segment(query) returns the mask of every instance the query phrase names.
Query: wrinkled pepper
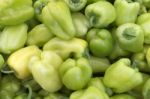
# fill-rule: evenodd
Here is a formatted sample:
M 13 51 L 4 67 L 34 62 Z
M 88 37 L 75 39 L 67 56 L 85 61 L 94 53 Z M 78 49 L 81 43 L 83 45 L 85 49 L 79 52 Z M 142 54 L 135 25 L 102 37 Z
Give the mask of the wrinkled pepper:
M 70 99 L 109 99 L 108 95 L 104 92 L 100 90 L 95 87 L 91 87 L 93 86 L 89 87 L 88 88 L 84 90 L 80 90 L 76 91 L 71 94 Z
M 7 54 L 9 54 L 23 47 L 25 44 L 27 38 L 27 34 L 28 26 L 25 24 L 19 24 L 21 25 L 7 26 L 5 27 L 2 32 L 0 36 L 0 52 Z
M 43 8 L 42 13 L 42 22 L 48 27 L 50 31 L 58 37 L 65 40 L 68 40 L 74 37 L 76 33 L 74 25 L 72 19 L 70 11 L 66 4 L 67 3 L 65 3 L 62 1 L 57 1 L 55 2 L 50 2 Z
M 79 11 L 85 7 L 87 3 L 87 0 L 64 0 L 69 7 L 71 11 Z
M 34 10 L 32 6 L 32 0 L 1 0 L 0 7 L 0 25 L 15 25 L 20 24 L 28 20 L 34 16 Z
M 77 38 L 74 38 L 70 40 L 64 40 L 56 37 L 54 38 L 49 41 L 44 45 L 43 50 L 49 50 L 57 53 L 57 54 L 61 56 L 61 58 L 65 60 L 66 59 L 70 57 L 79 58 L 83 56 L 87 47 L 87 42 L 85 40 Z
M 59 75 L 58 70 L 58 69 L 62 62 L 62 60 L 56 53 L 49 51 L 44 51 L 39 55 L 31 57 L 30 61 L 29 62 L 29 69 L 32 74 L 33 77 L 38 84 L 45 90 L 49 92 L 54 92 L 58 91 L 61 87 L 62 86 Z
M 149 31 L 150 25 L 150 13 L 146 13 L 144 14 L 140 14 L 142 15 L 138 16 L 137 20 L 137 24 L 139 24 L 142 28 L 144 32 L 144 43 L 149 44 L 150 44 L 150 29 Z
M 127 58 L 123 58 L 119 60 L 112 64 L 106 71 L 104 75 L 104 80 L 103 78 L 104 85 L 105 85 L 110 88 L 112 88 L 114 92 L 118 93 L 122 93 L 128 91 L 141 84 L 143 80 L 143 78 L 140 72 L 135 69 L 131 68 L 131 61 Z
M 54 37 L 54 36 L 44 24 L 42 24 L 35 26 L 28 34 L 27 41 L 27 45 L 36 45 L 40 47 L 41 47 L 48 41 Z
M 121 48 L 127 51 L 137 53 L 135 52 L 139 52 L 143 50 L 144 38 L 144 33 L 142 29 L 139 25 L 132 23 L 127 23 L 122 25 L 121 25 L 117 28 L 116 33 L 116 38 L 118 43 Z
M 119 94 L 115 95 L 109 98 L 112 99 L 136 99 L 136 98 L 128 94 Z
M 87 32 L 90 27 L 89 21 L 87 19 L 84 15 L 84 14 L 77 12 L 79 13 L 75 12 L 77 13 L 72 13 L 72 17 L 73 21 L 76 31 L 76 35 L 74 36 L 79 37 L 84 37 L 85 36 Z
M 92 75 L 92 70 L 89 63 L 87 59 L 83 58 L 80 58 L 76 60 L 70 58 L 68 59 L 62 63 L 62 64 L 59 69 L 59 73 L 61 77 L 63 84 L 69 89 L 74 90 L 78 90 L 84 88 L 86 86 Z
M 112 23 L 115 19 L 116 18 L 116 14 L 115 9 L 113 5 L 107 1 L 98 1 L 98 2 L 87 5 L 87 7 L 85 9 L 85 14 L 88 19 L 91 26 L 97 28 L 102 28 L 107 26 Z
M 89 48 L 93 55 L 99 57 L 104 57 L 109 55 L 113 49 L 114 43 L 113 39 L 109 31 L 105 29 L 98 29 L 94 28 L 90 30 L 87 35 L 87 40 L 89 43 Z
M 20 79 L 24 79 L 30 76 L 30 72 L 28 68 L 28 63 L 31 57 L 35 55 L 39 55 L 41 52 L 41 51 L 38 47 L 34 46 L 28 46 L 23 48 L 22 48 L 16 51 L 9 56 L 7 62 L 9 67 L 14 71 L 16 76 Z
M 130 0 L 115 0 L 114 5 L 114 6 L 116 10 L 116 17 L 117 15 L 115 22 L 116 20 L 116 25 L 118 25 L 118 26 L 122 24 L 129 23 L 134 23 L 135 22 L 138 15 L 138 13 L 140 9 L 140 4 L 137 2 L 132 2 L 132 0 L 131 1 L 130 3 Z

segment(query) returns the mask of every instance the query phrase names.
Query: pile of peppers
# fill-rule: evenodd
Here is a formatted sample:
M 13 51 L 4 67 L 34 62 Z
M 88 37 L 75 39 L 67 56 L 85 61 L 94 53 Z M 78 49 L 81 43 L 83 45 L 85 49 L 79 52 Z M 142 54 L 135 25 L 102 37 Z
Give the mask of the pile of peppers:
M 0 0 L 0 99 L 150 99 L 150 0 Z

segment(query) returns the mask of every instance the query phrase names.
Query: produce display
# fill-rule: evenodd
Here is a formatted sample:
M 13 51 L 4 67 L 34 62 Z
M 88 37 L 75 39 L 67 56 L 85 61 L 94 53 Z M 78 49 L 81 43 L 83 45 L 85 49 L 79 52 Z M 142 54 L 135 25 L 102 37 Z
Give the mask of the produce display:
M 0 0 L 0 99 L 150 99 L 150 0 Z

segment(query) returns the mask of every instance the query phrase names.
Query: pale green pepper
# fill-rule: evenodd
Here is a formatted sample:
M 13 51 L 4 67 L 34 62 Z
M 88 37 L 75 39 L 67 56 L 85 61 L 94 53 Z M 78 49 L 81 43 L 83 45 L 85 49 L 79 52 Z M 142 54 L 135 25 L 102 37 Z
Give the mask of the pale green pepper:
M 119 45 L 122 49 L 130 52 L 135 52 L 133 53 L 139 52 L 143 50 L 144 38 L 144 32 L 142 28 L 138 25 L 133 23 L 127 23 L 122 25 L 121 25 L 117 28 L 116 33 L 116 38 Z
M 50 31 L 58 37 L 62 39 L 68 40 L 73 38 L 74 37 L 76 33 L 74 25 L 72 19 L 70 11 L 67 5 L 62 1 L 58 1 L 54 2 L 50 2 L 43 8 L 42 13 L 42 22 L 48 27 Z
M 31 57 L 31 58 L 29 62 L 29 69 L 32 74 L 33 77 L 38 84 L 45 90 L 49 92 L 54 92 L 58 91 L 61 87 L 62 86 L 60 78 L 58 73 L 58 69 L 60 66 L 62 62 L 62 60 L 56 53 L 49 51 L 45 51 L 43 52 L 39 55 Z
M 87 0 L 64 0 L 69 7 L 71 11 L 79 11 L 85 7 L 87 2 Z
M 40 47 L 41 47 L 48 41 L 54 37 L 54 36 L 44 24 L 41 24 L 36 26 L 28 33 L 27 44 L 28 45 L 36 45 Z
M 28 46 L 23 48 L 22 48 L 16 51 L 9 56 L 7 62 L 9 67 L 15 72 L 16 76 L 20 79 L 24 79 L 30 76 L 30 72 L 28 68 L 28 63 L 31 57 L 35 55 L 39 55 L 41 52 L 41 51 L 38 47 L 34 46 Z
M 142 28 L 144 32 L 144 43 L 149 44 L 150 44 L 150 29 L 149 31 L 150 25 L 150 13 L 143 13 L 145 14 L 141 14 L 137 19 L 137 24 L 139 24 Z
M 85 14 L 89 21 L 91 26 L 95 27 L 96 28 L 102 28 L 107 26 L 112 23 L 115 19 L 116 18 L 116 14 L 115 9 L 113 5 L 107 1 L 98 1 L 98 2 L 87 5 L 87 7 L 85 9 Z
M 25 44 L 27 38 L 27 34 L 28 26 L 25 24 L 19 24 L 21 25 L 7 26 L 5 27 L 2 32 L 0 36 L 0 52 L 7 54 L 9 54 L 23 47 Z
M 143 78 L 140 72 L 137 71 L 137 70 L 130 67 L 131 63 L 131 61 L 130 60 L 126 58 L 123 58 L 114 63 L 106 70 L 103 81 L 106 86 L 113 89 L 114 92 L 118 93 L 122 93 L 128 91 L 141 84 L 143 80 Z
M 90 27 L 89 21 L 87 19 L 82 13 L 78 12 L 79 13 L 75 12 L 77 13 L 72 13 L 72 17 L 73 21 L 76 31 L 76 35 L 74 36 L 79 37 L 84 37 L 85 36 L 87 32 Z
M 128 94 L 119 94 L 115 95 L 109 98 L 112 99 L 136 99 L 136 98 Z
M 116 10 L 116 17 L 117 15 L 116 20 L 116 25 L 118 25 L 118 26 L 125 23 L 134 23 L 136 20 L 138 13 L 140 10 L 140 4 L 137 2 L 132 2 L 132 0 L 131 1 L 131 2 L 127 0 L 115 0 L 114 5 L 114 6 Z
M 109 96 L 104 92 L 100 90 L 95 87 L 91 87 L 93 86 L 89 87 L 88 88 L 84 90 L 80 90 L 76 91 L 71 94 L 70 99 L 109 99 Z
M 59 55 L 61 56 L 61 58 L 65 60 L 66 59 L 70 57 L 78 58 L 82 57 L 85 52 L 85 51 L 87 47 L 87 42 L 85 40 L 77 38 L 74 38 L 70 40 L 64 40 L 56 37 L 54 38 L 49 41 L 44 45 L 43 50 L 49 50 L 55 52 Z
M 0 7 L 0 24 L 3 25 L 15 25 L 20 24 L 28 20 L 34 16 L 34 10 L 32 6 L 32 0 L 1 0 Z
M 59 71 L 63 84 L 69 89 L 74 90 L 78 90 L 84 88 L 86 86 L 92 75 L 92 70 L 89 63 L 87 59 L 83 58 L 80 58 L 76 60 L 72 59 L 68 58 L 70 59 L 68 59 L 64 62 L 62 64 L 59 69 Z

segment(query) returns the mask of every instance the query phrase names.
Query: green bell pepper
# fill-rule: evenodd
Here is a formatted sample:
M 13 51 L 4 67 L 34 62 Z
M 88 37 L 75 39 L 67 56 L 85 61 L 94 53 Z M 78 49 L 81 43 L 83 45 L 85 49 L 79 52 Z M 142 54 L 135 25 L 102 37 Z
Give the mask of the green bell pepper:
M 62 86 L 58 72 L 58 68 L 59 68 L 62 62 L 62 60 L 56 53 L 49 51 L 45 51 L 43 52 L 39 55 L 31 57 L 30 61 L 29 62 L 29 69 L 32 74 L 33 77 L 38 84 L 45 90 L 49 92 L 54 92 L 58 91 L 61 87 Z
M 68 97 L 62 94 L 58 93 L 50 93 L 49 95 L 43 98 L 44 99 L 70 99 Z
M 0 93 L 0 99 L 14 99 L 15 93 L 9 92 L 11 91 L 1 90 Z
M 149 9 L 150 7 L 150 0 L 142 0 L 142 4 L 147 8 Z
M 145 14 L 141 14 L 137 19 L 137 24 L 139 24 L 142 28 L 144 32 L 144 43 L 149 44 L 150 44 L 150 29 L 149 31 L 150 25 L 150 13 L 143 13 Z
M 73 21 L 76 31 L 76 35 L 74 36 L 79 37 L 84 37 L 85 36 L 87 32 L 90 27 L 89 21 L 87 19 L 82 13 L 78 12 L 79 13 L 75 12 L 77 13 L 72 13 L 72 17 Z
M 87 5 L 87 7 L 85 9 L 85 14 L 89 21 L 91 26 L 95 27 L 96 28 L 102 28 L 107 26 L 115 20 L 116 16 L 116 14 L 115 9 L 113 5 L 107 1 L 98 1 L 98 2 Z
M 0 36 L 0 52 L 7 54 L 9 54 L 23 47 L 25 44 L 27 38 L 27 34 L 28 26 L 25 24 L 19 24 L 21 25 L 7 26 L 5 27 Z
M 27 41 L 27 45 L 36 45 L 40 47 L 41 47 L 47 42 L 54 37 L 54 36 L 44 24 L 42 24 L 35 26 L 28 34 Z
M 84 90 L 80 90 L 76 91 L 71 94 L 70 99 L 109 99 L 108 95 L 104 92 L 100 90 L 95 87 L 91 87 L 93 86 L 89 87 L 88 88 Z
M 121 25 L 117 28 L 116 33 L 116 38 L 118 43 L 121 48 L 127 51 L 137 53 L 135 52 L 139 52 L 143 50 L 144 37 L 144 33 L 142 29 L 139 25 L 132 23 L 127 23 L 122 25 Z
M 104 73 L 106 70 L 110 65 L 110 63 L 108 59 L 107 58 L 103 58 L 93 57 L 94 56 L 90 57 L 89 56 L 88 60 L 90 64 L 90 65 L 92 68 L 92 72 L 95 73 Z
M 109 98 L 112 99 L 136 99 L 136 98 L 128 94 L 119 94 L 115 95 Z
M 79 11 L 85 7 L 87 3 L 87 0 L 64 0 L 69 7 L 71 11 Z
M 89 63 L 87 59 L 83 58 L 80 58 L 76 60 L 70 58 L 68 59 L 64 62 L 62 64 L 59 69 L 59 73 L 61 77 L 63 84 L 69 89 L 74 90 L 78 90 L 84 88 L 86 86 L 92 75 L 92 70 Z
M 66 4 L 67 3 L 65 3 L 61 1 L 58 1 L 54 2 L 50 2 L 43 8 L 42 13 L 42 20 L 44 24 L 48 27 L 50 31 L 58 37 L 62 39 L 68 40 L 74 37 L 76 33 L 74 25 L 72 19 L 70 11 Z
M 87 4 L 91 4 L 99 1 L 106 1 L 104 0 L 87 0 Z
M 13 98 L 14 99 L 27 99 L 27 95 L 28 96 L 26 93 L 22 93 L 18 95 Z
M 109 55 L 113 49 L 114 43 L 113 39 L 109 31 L 105 29 L 98 29 L 94 28 L 90 30 L 87 35 L 87 40 L 89 43 L 89 48 L 93 55 L 99 57 L 104 57 Z
M 118 26 L 122 24 L 129 23 L 134 23 L 136 20 L 138 13 L 140 10 L 140 4 L 137 2 L 131 2 L 133 1 L 129 2 L 128 0 L 115 0 L 114 5 L 114 6 L 116 10 L 116 17 L 117 15 L 116 20 L 116 25 L 118 25 Z
M 61 56 L 61 58 L 65 60 L 66 59 L 70 57 L 73 57 L 78 58 L 82 57 L 85 52 L 85 51 L 87 47 L 87 42 L 85 40 L 77 38 L 74 38 L 70 40 L 64 40 L 56 37 L 54 38 L 49 41 L 44 45 L 43 50 L 49 50 L 55 52 L 59 55 Z
M 146 60 L 148 64 L 149 69 L 150 67 L 150 46 L 147 50 L 146 56 Z
M 34 10 L 32 6 L 32 0 L 1 0 L 0 7 L 0 25 L 15 25 L 20 24 L 28 20 L 34 16 Z
M 28 68 L 28 63 L 31 57 L 35 55 L 39 55 L 41 52 L 41 51 L 38 47 L 34 46 L 28 46 L 23 48 L 22 48 L 16 51 L 9 56 L 7 62 L 9 67 L 14 71 L 16 76 L 20 79 L 24 79 L 30 76 L 30 72 Z
M 123 58 L 114 63 L 106 70 L 103 81 L 105 86 L 112 88 L 114 92 L 118 93 L 122 93 L 128 91 L 141 84 L 143 80 L 143 78 L 140 72 L 137 71 L 137 70 L 130 67 L 131 62 L 130 60 L 126 58 Z
M 0 54 L 0 70 L 4 67 L 4 63 L 5 63 L 4 57 Z
M 150 97 L 150 77 L 149 80 L 148 79 L 143 87 L 143 92 L 142 92 L 144 99 L 149 99 Z

